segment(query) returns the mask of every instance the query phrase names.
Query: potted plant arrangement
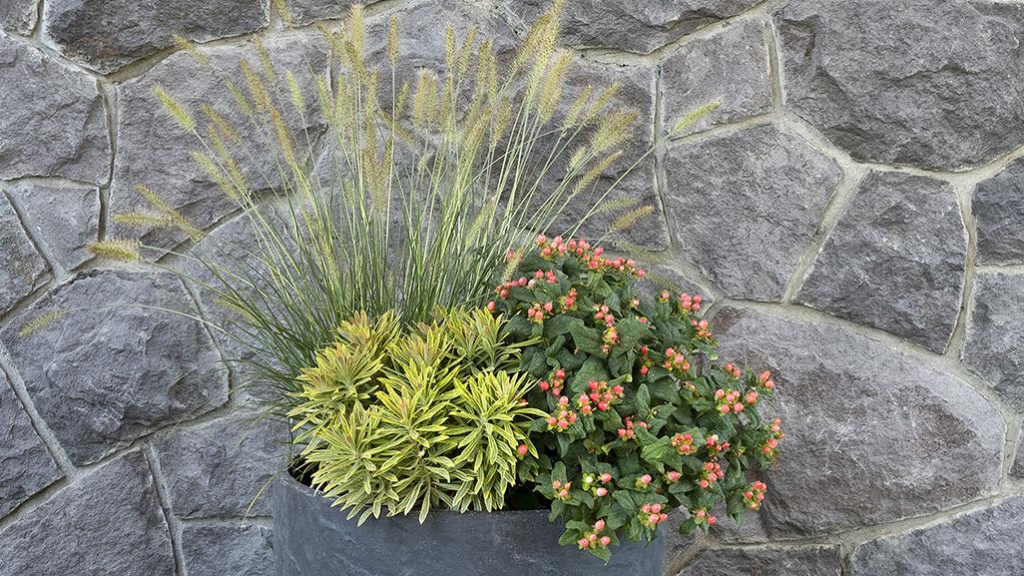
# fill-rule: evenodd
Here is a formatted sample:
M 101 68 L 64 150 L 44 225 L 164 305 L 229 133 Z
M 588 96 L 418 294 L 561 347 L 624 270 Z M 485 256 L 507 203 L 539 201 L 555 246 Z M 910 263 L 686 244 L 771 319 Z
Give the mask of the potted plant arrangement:
M 194 157 L 239 209 L 250 229 L 246 245 L 205 234 L 155 193 L 140 187 L 149 209 L 114 216 L 119 224 L 177 229 L 197 243 L 220 242 L 219 256 L 187 248 L 152 263 L 188 280 L 222 306 L 223 318 L 206 322 L 245 351 L 249 368 L 279 389 L 271 411 L 289 419 L 299 455 L 273 484 L 274 541 L 279 576 L 331 574 L 661 574 L 662 525 L 676 508 L 689 513 L 680 530 L 708 529 L 722 507 L 732 519 L 761 506 L 766 486 L 752 476 L 778 456 L 779 422 L 763 421 L 757 408 L 776 386 L 770 374 L 753 374 L 721 361 L 699 297 L 665 291 L 653 302 L 638 295 L 645 273 L 631 258 L 609 256 L 587 241 L 570 239 L 608 193 L 593 193 L 629 136 L 635 113 L 612 105 L 615 86 L 586 89 L 569 103 L 562 89 L 571 59 L 556 48 L 560 3 L 537 21 L 515 54 L 499 54 L 492 41 L 446 32 L 444 70 L 403 81 L 398 23 L 366 23 L 359 5 L 341 28 L 322 28 L 334 75 L 316 75 L 313 105 L 292 70 L 281 74 L 260 44 L 258 66 L 242 61 L 243 85 L 224 80 L 240 112 L 232 117 L 209 106 L 189 111 L 161 87 L 156 92 L 171 115 L 202 144 Z M 271 181 L 258 187 L 230 144 L 251 136 L 273 151 Z M 96 255 L 140 262 L 151 248 L 127 238 L 94 244 Z M 568 204 L 592 203 L 563 236 L 547 237 Z M 368 57 L 366 26 L 383 26 L 389 41 L 381 62 Z M 322 136 L 295 135 L 287 118 L 322 129 Z M 677 129 L 696 121 L 710 106 L 685 117 Z M 182 42 L 207 66 L 202 52 Z

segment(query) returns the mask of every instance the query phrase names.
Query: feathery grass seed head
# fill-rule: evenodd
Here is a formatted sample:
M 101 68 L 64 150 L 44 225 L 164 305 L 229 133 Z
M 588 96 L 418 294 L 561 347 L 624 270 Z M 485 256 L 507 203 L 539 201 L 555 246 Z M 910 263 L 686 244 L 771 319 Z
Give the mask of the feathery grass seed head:
M 141 261 L 141 256 L 140 251 L 141 245 L 137 240 L 127 239 L 113 239 L 105 241 L 90 243 L 88 246 L 88 250 L 95 255 L 106 259 L 124 262 L 136 262 Z

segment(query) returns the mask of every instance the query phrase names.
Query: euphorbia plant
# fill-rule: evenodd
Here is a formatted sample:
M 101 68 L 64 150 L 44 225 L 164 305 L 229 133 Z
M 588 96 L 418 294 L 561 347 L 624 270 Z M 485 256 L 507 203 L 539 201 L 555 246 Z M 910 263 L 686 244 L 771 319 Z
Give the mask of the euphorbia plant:
M 636 283 L 646 274 L 631 259 L 607 257 L 586 242 L 539 236 L 536 249 L 519 262 L 519 276 L 496 287 L 497 297 L 488 307 L 511 317 L 507 328 L 515 338 L 538 340 L 523 351 L 522 366 L 541 382 L 528 396 L 530 405 L 547 413 L 534 423 L 532 436 L 539 455 L 525 455 L 519 471 L 524 479 L 535 478 L 537 490 L 551 502 L 551 517 L 565 522 L 562 544 L 573 543 L 607 560 L 620 534 L 634 541 L 652 538 L 673 509 L 684 508 L 690 513 L 679 529 L 684 533 L 714 524 L 716 504 L 723 500 L 729 516 L 739 521 L 744 511 L 760 509 L 766 486 L 750 474 L 769 466 L 777 456 L 782 434 L 779 421 L 763 421 L 758 409 L 762 399 L 774 392 L 775 384 L 770 373 L 755 374 L 718 359 L 710 324 L 700 317 L 701 297 L 663 291 L 656 302 L 647 302 L 636 292 Z
M 514 370 L 525 342 L 511 343 L 501 329 L 503 320 L 481 309 L 449 312 L 429 323 L 403 329 L 397 315 L 389 312 L 376 319 L 362 313 L 339 325 L 334 343 L 318 352 L 316 363 L 299 376 L 300 389 L 293 393 L 292 421 L 312 485 L 362 521 L 371 515 L 407 513 L 419 508 L 421 522 L 432 508 L 491 510 L 504 508 L 506 493 L 516 480 L 517 460 L 522 453 L 535 452 L 527 435 L 530 422 L 541 413 L 521 401 L 536 380 Z

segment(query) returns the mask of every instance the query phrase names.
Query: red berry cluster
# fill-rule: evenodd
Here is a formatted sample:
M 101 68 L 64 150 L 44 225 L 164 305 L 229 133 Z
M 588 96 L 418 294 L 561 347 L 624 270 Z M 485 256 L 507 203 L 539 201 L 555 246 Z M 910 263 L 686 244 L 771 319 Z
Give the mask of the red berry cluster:
M 577 414 L 568 409 L 569 401 L 569 397 L 565 396 L 561 396 L 558 400 L 558 407 L 555 413 L 551 414 L 547 419 L 548 430 L 563 431 L 567 429 L 573 424 L 577 422 Z
M 601 534 L 606 530 L 606 520 L 600 519 L 595 522 L 592 530 L 586 531 L 578 541 L 578 545 L 580 549 L 606 548 L 611 544 L 612 540 L 610 536 Z
M 557 499 L 565 501 L 569 500 L 571 497 L 570 491 L 572 486 L 572 482 L 563 482 L 558 480 L 554 480 L 551 485 Z
M 539 389 L 543 391 L 550 391 L 553 396 L 560 396 L 565 383 L 566 373 L 564 369 L 558 369 L 553 372 L 549 379 L 540 381 L 538 385 Z
M 650 528 L 654 528 L 668 519 L 668 514 L 662 511 L 663 507 L 660 503 L 647 503 L 642 506 L 640 516 L 641 523 L 646 527 Z
M 751 510 L 759 510 L 765 497 L 767 487 L 762 481 L 754 481 L 751 485 L 744 493 L 744 502 L 746 507 Z
M 624 387 L 618 384 L 611 386 L 606 382 L 602 381 L 590 381 L 588 385 L 589 392 L 582 393 L 578 401 L 581 413 L 588 415 L 592 413 L 595 407 L 598 411 L 605 412 L 609 410 L 612 405 L 618 403 L 624 396 Z
M 649 427 L 647 423 L 641 420 L 634 424 L 632 417 L 628 416 L 624 418 L 625 428 L 617 428 L 617 434 L 620 439 L 627 440 L 636 440 L 636 427 L 647 429 Z

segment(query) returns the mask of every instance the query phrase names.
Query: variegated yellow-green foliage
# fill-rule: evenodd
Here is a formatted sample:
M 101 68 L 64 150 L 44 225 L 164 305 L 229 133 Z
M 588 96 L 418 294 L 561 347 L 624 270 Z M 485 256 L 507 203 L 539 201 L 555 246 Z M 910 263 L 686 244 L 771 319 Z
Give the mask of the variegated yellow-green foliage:
M 513 372 L 525 343 L 506 343 L 501 319 L 482 309 L 449 312 L 433 322 L 403 329 L 396 314 L 390 311 L 374 319 L 362 312 L 339 326 L 334 343 L 316 354 L 316 364 L 302 372 L 290 416 L 295 420 L 296 442 L 304 445 L 303 458 L 311 470 L 312 483 L 354 516 L 407 513 L 418 507 L 421 520 L 434 507 L 486 510 L 502 509 L 506 492 L 516 481 L 520 450 L 536 454 L 527 435 L 531 421 L 544 414 L 524 405 L 523 398 L 536 381 L 528 375 Z

